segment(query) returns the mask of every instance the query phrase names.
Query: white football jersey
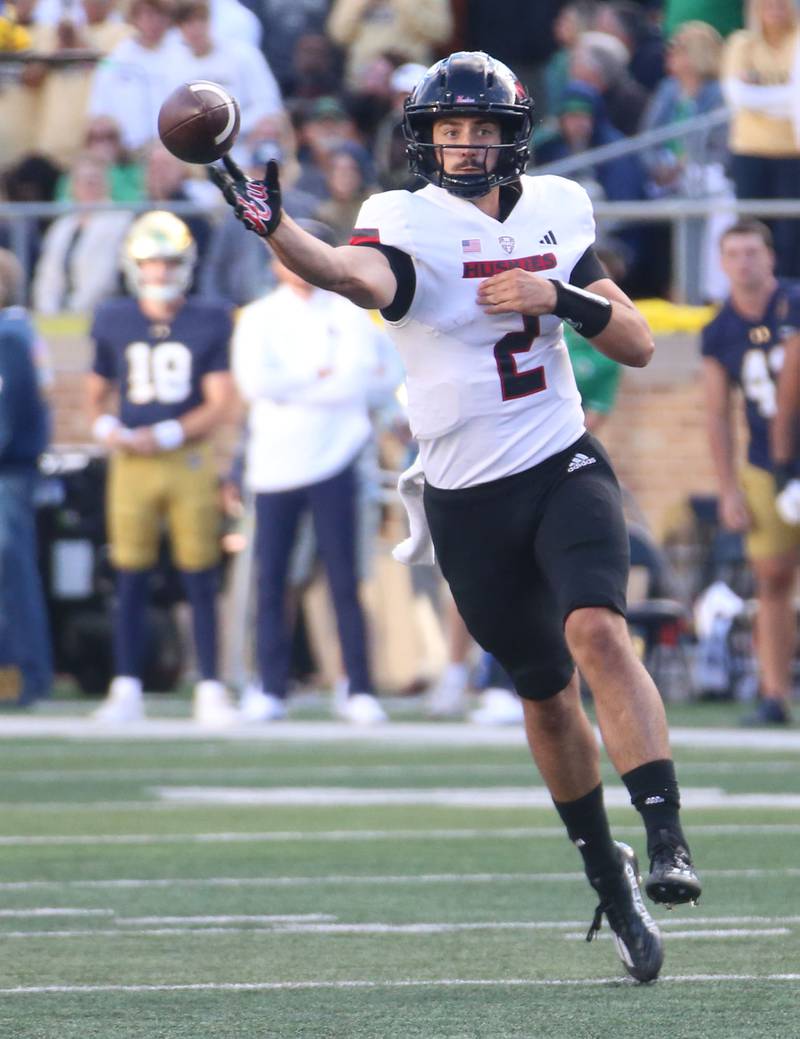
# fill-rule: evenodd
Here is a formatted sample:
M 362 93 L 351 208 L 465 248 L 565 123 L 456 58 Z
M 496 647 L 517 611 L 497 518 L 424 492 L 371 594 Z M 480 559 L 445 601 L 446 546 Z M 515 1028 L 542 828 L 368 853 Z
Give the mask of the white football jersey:
M 400 249 L 414 260 L 416 289 L 411 307 L 402 319 L 387 326 L 406 367 L 410 426 L 419 444 L 426 481 L 444 489 L 469 487 L 525 470 L 570 446 L 584 431 L 583 413 L 559 318 L 548 314 L 533 320 L 514 313 L 487 315 L 476 301 L 480 280 L 515 266 L 568 283 L 574 266 L 596 238 L 592 206 L 584 189 L 572 181 L 553 176 L 521 177 L 522 195 L 503 223 L 487 215 L 471 203 L 430 184 L 416 193 L 392 191 L 375 195 L 363 202 L 352 241 L 373 241 Z

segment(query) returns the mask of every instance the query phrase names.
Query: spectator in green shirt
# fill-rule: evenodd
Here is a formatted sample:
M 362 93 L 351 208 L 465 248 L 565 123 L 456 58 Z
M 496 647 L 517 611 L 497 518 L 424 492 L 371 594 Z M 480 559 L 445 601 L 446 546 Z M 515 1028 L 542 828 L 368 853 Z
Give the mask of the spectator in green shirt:
M 565 323 L 564 327 L 565 337 L 578 388 L 582 398 L 586 427 L 589 432 L 596 435 L 598 430 L 604 423 L 614 406 L 621 378 L 621 368 L 619 364 L 598 351 L 586 340 Z
M 704 22 L 710 24 L 724 37 L 736 30 L 742 28 L 744 24 L 743 9 L 744 5 L 742 0 L 666 0 L 665 7 L 664 34 L 669 39 L 683 23 L 691 20 Z
M 97 115 L 90 120 L 84 140 L 85 151 L 107 165 L 110 200 L 116 202 L 138 202 L 147 197 L 143 164 L 125 148 L 122 142 L 120 129 L 115 120 L 105 115 Z M 57 187 L 56 200 L 61 201 L 71 199 L 71 175 L 63 174 Z
M 578 389 L 581 395 L 586 429 L 595 436 L 607 419 L 614 407 L 621 379 L 622 369 L 620 365 L 595 349 L 591 343 L 578 334 L 568 323 L 564 322 L 563 330 Z M 597 254 L 612 279 L 618 283 L 625 278 L 626 266 L 621 255 L 612 248 L 600 246 L 597 250 Z

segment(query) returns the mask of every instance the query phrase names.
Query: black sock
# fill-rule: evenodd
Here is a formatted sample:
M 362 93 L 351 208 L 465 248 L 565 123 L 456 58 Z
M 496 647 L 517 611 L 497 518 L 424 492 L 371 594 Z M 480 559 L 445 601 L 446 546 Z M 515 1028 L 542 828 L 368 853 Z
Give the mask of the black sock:
M 640 766 L 620 776 L 629 792 L 632 803 L 642 817 L 647 833 L 648 854 L 652 855 L 655 845 L 662 841 L 662 831 L 668 831 L 669 837 L 689 850 L 679 820 L 680 796 L 673 762 L 669 759 L 660 759 Z
M 598 784 L 596 788 L 577 800 L 566 802 L 558 802 L 554 800 L 554 804 L 566 828 L 570 840 L 576 845 L 582 856 L 586 873 L 590 879 L 619 870 L 619 856 L 610 833 L 609 825 L 603 801 L 602 785 Z

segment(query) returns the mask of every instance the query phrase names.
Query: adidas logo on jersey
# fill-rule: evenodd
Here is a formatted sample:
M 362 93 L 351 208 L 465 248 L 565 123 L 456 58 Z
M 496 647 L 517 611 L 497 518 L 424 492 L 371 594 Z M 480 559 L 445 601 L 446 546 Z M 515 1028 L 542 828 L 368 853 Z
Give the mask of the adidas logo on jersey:
M 557 240 L 555 235 L 553 231 L 549 230 L 542 239 L 539 240 L 539 243 L 541 244 L 558 245 Z
M 596 463 L 596 458 L 592 456 L 588 456 L 582 453 L 577 453 L 571 459 L 567 469 L 567 473 L 573 472 L 583 467 Z

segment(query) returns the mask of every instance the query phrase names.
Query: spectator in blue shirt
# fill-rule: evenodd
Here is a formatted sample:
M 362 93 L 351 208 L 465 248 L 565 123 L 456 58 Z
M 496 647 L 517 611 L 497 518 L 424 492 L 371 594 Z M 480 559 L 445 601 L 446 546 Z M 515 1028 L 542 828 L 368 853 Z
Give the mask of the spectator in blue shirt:
M 724 101 L 718 78 L 723 39 L 712 26 L 695 21 L 685 23 L 671 39 L 667 53 L 668 76 L 662 80 L 651 99 L 643 117 L 641 129 L 645 131 L 681 122 L 723 108 Z M 704 182 L 710 179 L 709 167 L 713 166 L 717 178 L 724 176 L 723 169 L 728 160 L 728 126 L 721 124 L 710 131 L 704 131 L 666 142 L 645 152 L 642 156 L 650 178 L 649 193 L 655 196 L 669 195 L 706 194 Z
M 595 88 L 582 82 L 572 81 L 567 85 L 558 104 L 559 133 L 536 149 L 535 158 L 539 166 L 621 140 L 625 137 L 608 119 L 603 99 Z M 628 154 L 596 164 L 590 162 L 584 167 L 568 175 L 583 184 L 592 197 L 616 202 L 641 200 L 645 198 L 646 174 L 644 166 L 636 154 Z M 646 237 L 642 225 L 627 224 L 614 227 L 606 223 L 603 229 L 612 245 L 623 256 L 629 275 L 625 289 L 641 294 L 645 291 L 642 277 L 646 275 L 649 259 L 645 257 Z
M 582 82 L 572 81 L 566 87 L 557 105 L 559 124 L 559 134 L 540 146 L 536 152 L 536 164 L 541 165 L 623 139 L 624 135 L 612 125 L 608 118 L 602 97 L 595 88 Z M 610 201 L 637 200 L 645 197 L 645 171 L 637 155 L 627 155 L 588 167 L 578 175 L 572 175 L 577 179 L 590 178 L 602 191 L 602 197 Z
M 38 569 L 35 521 L 34 492 L 38 476 L 38 457 L 47 445 L 49 437 L 49 413 L 41 394 L 33 356 L 35 334 L 26 313 L 21 307 L 8 305 L 15 299 L 21 272 L 13 254 L 0 249 L 0 705 L 27 705 L 49 693 L 52 681 L 51 644 L 40 573 Z

